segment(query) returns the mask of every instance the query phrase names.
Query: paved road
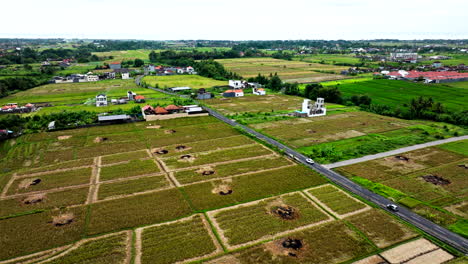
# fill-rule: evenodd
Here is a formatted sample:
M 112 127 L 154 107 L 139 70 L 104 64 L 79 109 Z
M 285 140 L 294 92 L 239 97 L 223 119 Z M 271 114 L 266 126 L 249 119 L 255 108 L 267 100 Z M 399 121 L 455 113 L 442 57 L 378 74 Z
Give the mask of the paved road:
M 424 148 L 443 144 L 468 139 L 468 135 L 464 135 L 466 136 L 454 137 L 450 138 L 441 140 L 434 141 L 416 145 L 411 146 L 393 150 L 376 154 L 366 156 L 354 159 L 347 160 L 339 162 L 324 165 L 322 166 L 329 169 L 344 166 L 376 159 L 399 154 L 415 150 Z
M 261 140 L 262 140 L 282 150 L 288 155 L 294 157 L 295 160 L 316 171 L 325 176 L 336 184 L 365 199 L 372 202 L 387 211 L 386 205 L 393 202 L 384 197 L 374 193 L 364 188 L 341 175 L 317 163 L 311 164 L 307 163 L 307 157 L 298 152 L 250 128 L 240 124 L 228 118 L 208 107 L 204 107 L 205 110 L 218 119 L 232 126 L 240 128 Z M 468 240 L 422 217 L 399 205 L 399 211 L 397 212 L 389 211 L 392 213 L 404 220 L 412 224 L 427 233 L 450 245 L 464 253 L 466 256 L 468 253 Z M 149 87 L 151 89 L 176 96 L 177 94 L 165 91 L 160 89 Z
M 390 211 L 385 207 L 388 203 L 395 203 L 384 197 L 374 193 L 364 188 L 341 175 L 317 163 L 311 164 L 306 162 L 307 157 L 284 145 L 252 129 L 227 118 L 221 114 L 208 107 L 204 107 L 211 115 L 224 122 L 232 126 L 241 128 L 245 131 L 262 140 L 284 151 L 287 155 L 295 157 L 294 159 L 325 176 L 332 181 L 337 184 L 355 194 L 379 206 L 385 210 Z M 389 211 L 404 220 L 412 224 L 427 233 L 456 248 L 465 254 L 468 254 L 468 240 L 432 222 L 401 206 L 399 206 L 399 211 L 397 212 Z

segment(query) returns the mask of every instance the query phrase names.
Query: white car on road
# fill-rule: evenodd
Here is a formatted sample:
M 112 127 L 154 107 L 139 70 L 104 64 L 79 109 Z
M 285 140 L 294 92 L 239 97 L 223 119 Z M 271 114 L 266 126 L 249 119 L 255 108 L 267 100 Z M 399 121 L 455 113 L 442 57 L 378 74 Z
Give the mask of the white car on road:
M 308 158 L 307 160 L 306 158 L 306 162 L 310 164 L 314 164 L 315 163 L 312 159 Z

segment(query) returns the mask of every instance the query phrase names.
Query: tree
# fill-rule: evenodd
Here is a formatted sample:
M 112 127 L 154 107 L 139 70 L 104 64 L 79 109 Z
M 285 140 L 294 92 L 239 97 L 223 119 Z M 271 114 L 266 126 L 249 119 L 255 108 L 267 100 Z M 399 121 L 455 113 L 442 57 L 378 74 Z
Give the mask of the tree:
M 142 59 L 136 58 L 138 59 L 135 59 L 133 64 L 134 64 L 135 67 L 140 67 L 144 65 L 144 61 Z
M 283 85 L 282 80 L 278 77 L 276 73 L 270 79 L 267 85 L 267 87 L 274 91 L 280 91 Z

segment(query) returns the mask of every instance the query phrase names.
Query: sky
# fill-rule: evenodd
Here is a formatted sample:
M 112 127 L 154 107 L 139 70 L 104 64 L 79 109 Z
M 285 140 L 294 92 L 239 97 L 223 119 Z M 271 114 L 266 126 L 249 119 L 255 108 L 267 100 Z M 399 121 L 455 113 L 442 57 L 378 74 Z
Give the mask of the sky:
M 275 40 L 314 39 L 347 39 L 352 40 L 389 38 L 396 39 L 468 39 L 468 0 L 394 0 L 390 1 L 360 0 L 234 0 L 84 0 L 0 0 L 0 38 L 73 38 L 106 39 L 189 40 L 198 39 L 221 40 Z

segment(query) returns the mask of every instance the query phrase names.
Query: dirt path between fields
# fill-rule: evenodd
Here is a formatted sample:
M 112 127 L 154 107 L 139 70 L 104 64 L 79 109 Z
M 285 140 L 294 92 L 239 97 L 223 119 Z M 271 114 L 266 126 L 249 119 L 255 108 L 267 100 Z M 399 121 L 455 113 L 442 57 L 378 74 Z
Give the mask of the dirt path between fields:
M 454 142 L 468 139 L 468 135 L 456 137 L 440 140 L 415 145 L 401 148 L 389 151 L 371 155 L 368 155 L 363 157 L 347 160 L 329 164 L 323 165 L 322 166 L 329 169 L 345 166 L 353 164 L 381 158 L 385 157 L 399 154 L 428 147 L 435 146 L 451 142 Z
M 13 183 L 16 178 L 17 178 L 16 173 L 14 173 L 11 177 L 6 185 L 3 190 L 0 196 L 1 199 L 2 197 L 2 199 L 7 197 L 7 193 L 9 189 Z
M 98 188 L 99 187 L 97 184 L 99 181 L 101 158 L 100 156 L 94 158 L 93 163 L 92 171 L 90 179 L 90 184 L 89 191 L 86 203 L 84 204 L 88 204 L 92 203 L 97 200 Z
M 42 251 L 32 254 L 15 258 L 13 259 L 8 260 L 0 261 L 0 264 L 26 264 L 33 263 L 39 261 L 41 261 L 59 252 L 69 249 L 72 246 L 70 245 L 60 247 L 44 251 Z M 38 256 L 37 259 L 33 257 Z M 21 260 L 26 259 L 25 262 Z M 32 258 L 34 259 L 29 259 Z
M 126 233 L 127 235 L 127 242 L 129 236 L 131 240 L 131 231 L 122 231 L 120 232 L 119 232 L 108 234 L 102 236 L 85 239 L 79 241 L 72 245 L 71 247 L 57 255 L 54 256 L 48 259 L 47 259 L 37 263 L 39 264 L 46 263 L 56 259 L 64 256 L 68 254 L 74 250 L 77 249 L 84 244 L 88 242 L 97 240 L 105 238 L 112 236 L 116 236 L 117 235 Z M 128 246 L 129 245 L 126 245 L 126 250 Z M 129 259 L 128 255 L 126 258 Z M 128 254 L 128 249 L 127 252 Z M 125 262 L 128 263 L 130 262 Z
M 307 197 L 327 210 L 331 214 L 336 217 L 340 219 L 366 211 L 371 209 L 371 207 L 364 203 L 353 197 L 347 193 L 329 184 L 326 184 L 307 189 L 302 191 L 306 197 Z M 358 210 L 343 214 L 338 214 L 340 213 L 336 212 L 330 208 L 324 203 L 319 199 L 307 191 L 309 191 L 314 189 L 318 189 L 322 187 L 326 187 L 327 186 L 331 186 L 344 194 L 349 198 L 365 206 L 364 207 L 364 208 Z
M 143 227 L 139 228 L 135 230 L 136 237 L 135 244 L 135 259 L 134 264 L 141 264 L 142 250 L 142 234 L 145 229 L 154 227 L 159 226 L 168 225 L 185 221 L 189 221 L 198 216 L 201 216 L 202 221 L 216 248 L 216 250 L 210 253 L 192 258 L 179 261 L 174 264 L 186 263 L 191 262 L 210 257 L 214 256 L 223 252 L 223 248 L 222 247 L 217 240 L 206 218 L 203 214 L 194 214 L 194 215 L 173 221 L 169 222 L 156 224 Z

